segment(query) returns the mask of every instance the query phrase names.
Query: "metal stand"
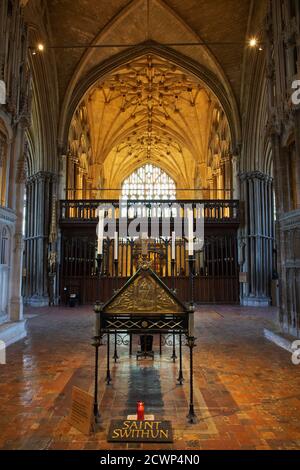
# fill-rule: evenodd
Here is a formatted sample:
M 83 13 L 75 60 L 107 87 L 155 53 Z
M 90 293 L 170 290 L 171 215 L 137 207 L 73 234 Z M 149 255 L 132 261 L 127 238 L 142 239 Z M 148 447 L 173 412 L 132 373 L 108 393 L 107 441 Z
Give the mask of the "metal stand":
M 189 255 L 189 276 L 190 294 L 190 304 L 193 305 L 194 305 L 194 271 L 195 261 L 194 256 Z
M 175 363 L 177 358 L 176 353 L 176 336 L 174 331 L 173 333 L 173 352 L 171 358 L 173 361 L 173 363 Z
M 183 385 L 184 380 L 182 366 L 182 335 L 180 332 L 179 337 L 179 375 L 177 380 L 179 385 Z
M 160 348 L 159 351 L 161 357 L 162 355 L 162 337 L 161 333 L 159 337 L 160 339 Z
M 100 336 L 96 336 L 93 338 L 93 342 L 92 344 L 95 348 L 95 371 L 94 392 L 94 404 L 93 408 L 95 424 L 99 423 L 100 419 L 100 415 L 98 403 L 98 374 L 99 354 L 99 348 L 101 343 Z
M 132 333 L 131 332 L 130 334 L 129 345 L 129 355 L 131 358 L 132 354 L 133 338 Z
M 175 259 L 172 259 L 171 262 L 171 267 L 172 285 L 172 290 L 174 294 L 176 294 L 175 277 Z M 177 358 L 176 353 L 176 336 L 174 331 L 173 333 L 173 352 L 171 358 L 173 361 L 173 363 L 175 363 Z
M 111 381 L 112 381 L 110 371 L 110 335 L 108 332 L 107 337 L 107 367 L 106 380 L 106 384 L 109 385 L 110 385 Z
M 115 364 L 119 358 L 117 351 L 117 331 L 115 331 L 114 340 L 114 355 L 113 357 Z
M 195 346 L 195 337 L 191 336 L 188 336 L 187 340 L 188 342 L 188 346 L 190 350 L 190 397 L 189 412 L 187 416 L 187 418 L 190 424 L 195 424 L 198 422 L 197 417 L 194 410 L 194 406 L 193 387 L 193 350 Z

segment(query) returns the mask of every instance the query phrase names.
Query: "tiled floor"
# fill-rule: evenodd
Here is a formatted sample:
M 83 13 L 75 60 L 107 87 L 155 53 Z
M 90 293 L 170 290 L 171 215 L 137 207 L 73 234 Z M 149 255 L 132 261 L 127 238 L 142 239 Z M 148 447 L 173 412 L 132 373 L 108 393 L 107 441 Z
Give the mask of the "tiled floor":
M 201 307 L 197 313 L 196 324 L 197 347 L 195 351 L 195 401 L 199 424 L 190 426 L 186 421 L 188 390 L 188 383 L 181 387 L 175 384 L 178 370 L 171 360 L 171 347 L 164 346 L 162 358 L 157 354 L 154 364 L 150 361 L 137 363 L 135 357 L 128 359 L 128 346 L 119 347 L 119 363 L 112 366 L 113 383 L 108 387 L 104 384 L 105 370 L 105 347 L 101 348 L 100 383 L 100 396 L 102 424 L 96 433 L 86 437 L 70 426 L 68 421 L 71 393 L 74 385 L 91 392 L 93 388 L 93 349 L 90 345 L 93 328 L 93 315 L 90 308 L 71 309 L 63 308 L 43 309 L 28 313 L 39 313 L 28 318 L 28 339 L 8 348 L 6 366 L 0 366 L 0 449 L 60 449 L 159 448 L 159 445 L 110 444 L 106 442 L 107 430 L 111 417 L 125 418 L 127 414 L 134 412 L 137 398 L 145 400 L 147 413 L 154 413 L 156 417 L 172 420 L 176 439 L 172 446 L 162 445 L 162 449 L 300 449 L 300 366 L 293 366 L 289 353 L 266 341 L 263 336 L 263 328 L 269 326 L 275 312 L 271 309 L 261 310 L 219 306 L 215 307 Z M 184 374 L 188 380 L 188 359 L 185 347 Z

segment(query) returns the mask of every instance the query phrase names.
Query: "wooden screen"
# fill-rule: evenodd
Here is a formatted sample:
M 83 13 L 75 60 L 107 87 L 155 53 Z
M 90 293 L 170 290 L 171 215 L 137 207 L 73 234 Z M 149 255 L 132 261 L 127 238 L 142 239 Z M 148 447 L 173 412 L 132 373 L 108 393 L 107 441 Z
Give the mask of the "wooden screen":
M 114 251 L 113 240 L 105 242 L 101 281 L 98 280 L 96 258 L 96 242 L 95 233 L 92 229 L 89 235 L 70 230 L 64 230 L 62 236 L 62 249 L 60 277 L 61 295 L 61 301 L 66 303 L 69 293 L 77 293 L 82 304 L 91 304 L 96 300 L 107 301 L 113 293 L 113 289 L 122 286 L 137 270 L 140 251 L 138 244 L 128 240 L 119 242 L 119 260 L 117 278 L 115 274 L 113 255 Z M 196 253 L 195 273 L 195 301 L 201 303 L 239 303 L 239 290 L 237 252 L 237 237 L 236 230 L 225 229 L 214 231 L 206 232 L 205 243 L 202 251 Z M 170 242 L 164 241 L 150 241 L 148 246 L 149 258 L 152 262 L 152 268 L 170 288 L 175 283 L 179 298 L 183 301 L 187 301 L 189 292 L 188 265 L 186 241 L 177 241 L 176 250 L 175 280 L 171 276 L 171 249 Z

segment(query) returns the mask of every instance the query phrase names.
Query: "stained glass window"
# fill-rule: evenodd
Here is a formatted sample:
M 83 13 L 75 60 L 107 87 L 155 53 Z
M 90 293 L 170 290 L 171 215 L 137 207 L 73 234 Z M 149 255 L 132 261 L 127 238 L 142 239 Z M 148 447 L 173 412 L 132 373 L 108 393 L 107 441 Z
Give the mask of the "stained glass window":
M 151 164 L 147 164 L 134 172 L 123 182 L 122 189 L 122 197 L 126 199 L 135 200 L 176 200 L 176 186 L 172 178 L 159 168 Z

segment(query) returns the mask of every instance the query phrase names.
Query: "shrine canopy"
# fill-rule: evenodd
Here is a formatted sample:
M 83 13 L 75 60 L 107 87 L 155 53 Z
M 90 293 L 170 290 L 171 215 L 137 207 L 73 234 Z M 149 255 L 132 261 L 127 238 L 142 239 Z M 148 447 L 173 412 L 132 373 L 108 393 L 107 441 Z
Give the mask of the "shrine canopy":
M 120 290 L 106 303 L 101 307 L 100 318 L 100 325 L 101 334 L 108 332 L 119 331 L 138 333 L 167 333 L 172 332 L 183 333 L 187 333 L 188 329 L 189 317 L 190 311 L 162 281 L 146 262 L 138 270 Z

